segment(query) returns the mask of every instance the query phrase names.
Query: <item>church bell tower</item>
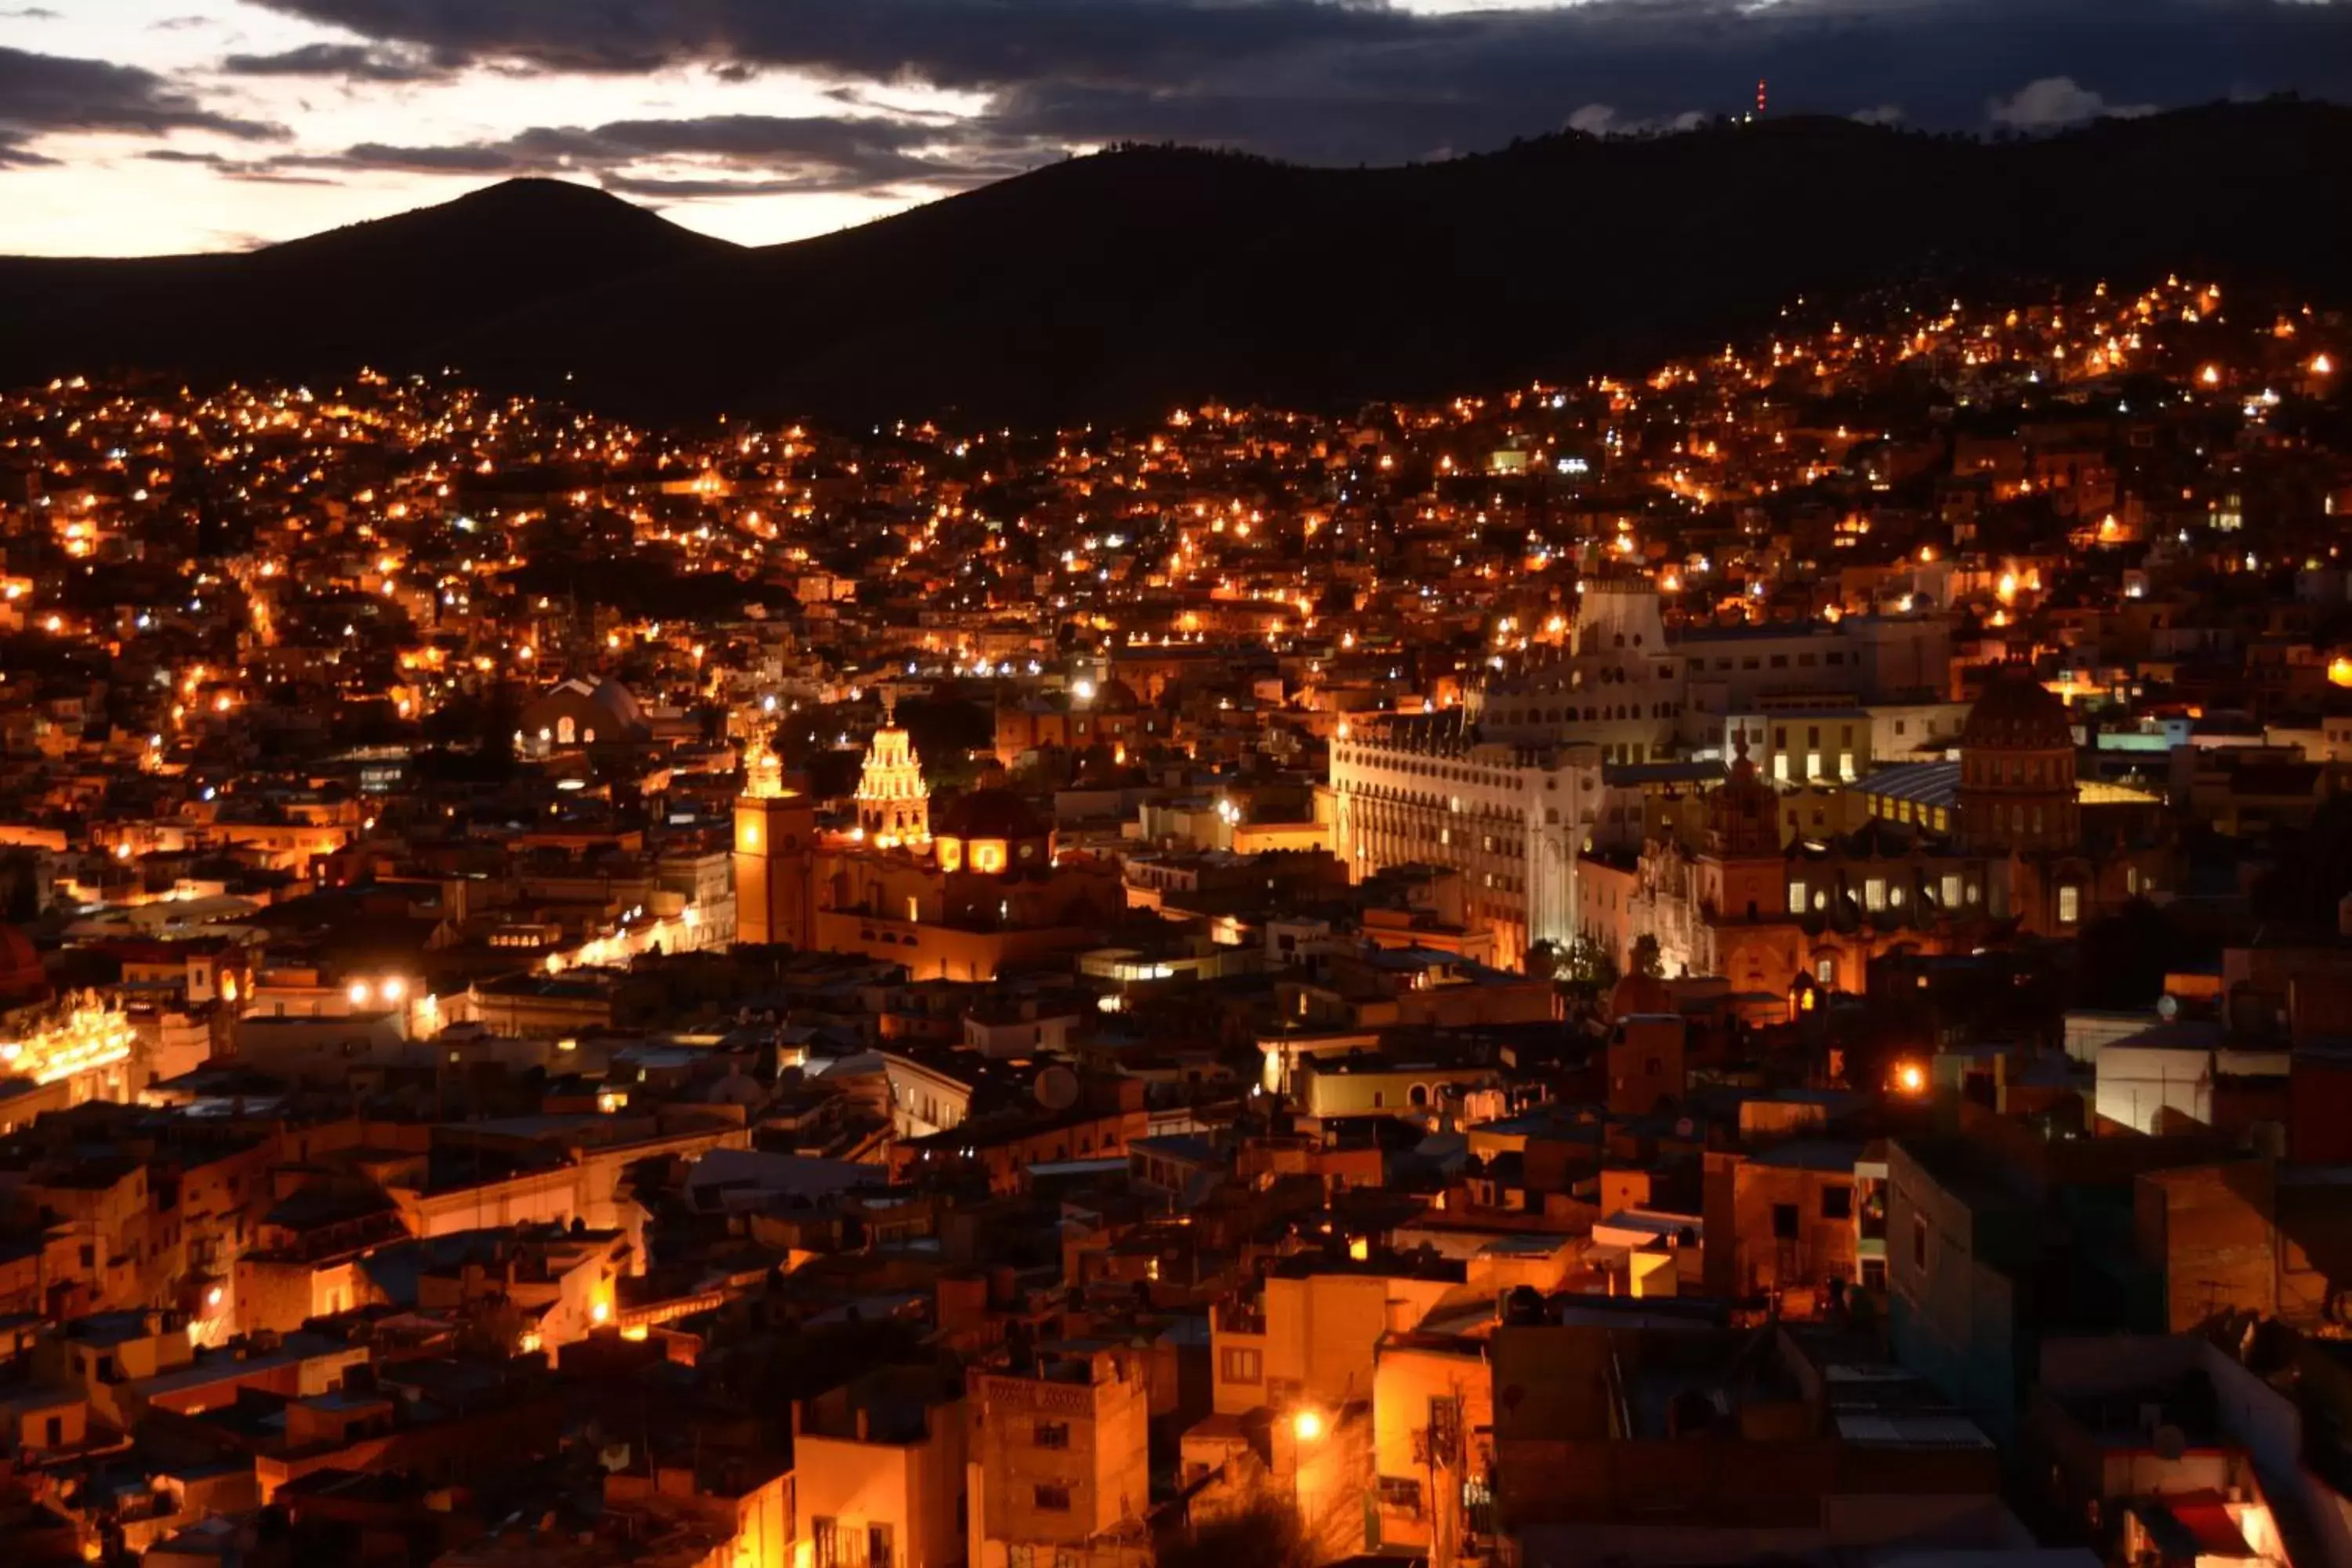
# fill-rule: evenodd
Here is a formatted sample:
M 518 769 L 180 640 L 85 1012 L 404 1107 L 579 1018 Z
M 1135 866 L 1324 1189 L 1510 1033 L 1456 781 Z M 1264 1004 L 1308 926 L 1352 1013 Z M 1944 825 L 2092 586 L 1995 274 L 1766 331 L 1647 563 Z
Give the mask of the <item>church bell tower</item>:
M 751 761 L 745 790 L 735 802 L 732 868 L 736 891 L 738 941 L 746 943 L 808 947 L 814 924 L 815 817 L 814 805 L 800 792 L 784 786 L 781 760 L 771 743 L 762 743 Z

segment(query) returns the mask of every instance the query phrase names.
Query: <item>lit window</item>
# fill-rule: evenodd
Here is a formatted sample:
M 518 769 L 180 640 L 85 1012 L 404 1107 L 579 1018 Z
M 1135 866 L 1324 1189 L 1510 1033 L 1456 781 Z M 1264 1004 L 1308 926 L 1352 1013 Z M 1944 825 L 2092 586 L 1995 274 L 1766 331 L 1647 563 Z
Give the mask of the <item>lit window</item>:
M 2062 885 L 2058 891 L 2058 920 L 2063 924 L 2073 924 L 2078 922 L 2080 907 L 2080 889 L 2074 885 Z

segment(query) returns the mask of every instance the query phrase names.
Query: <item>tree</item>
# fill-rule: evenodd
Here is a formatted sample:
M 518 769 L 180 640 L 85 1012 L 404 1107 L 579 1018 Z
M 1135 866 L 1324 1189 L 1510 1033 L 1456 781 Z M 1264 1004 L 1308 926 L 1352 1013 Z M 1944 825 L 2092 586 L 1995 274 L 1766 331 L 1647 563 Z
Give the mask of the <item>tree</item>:
M 1629 953 L 1633 973 L 1653 978 L 1664 978 L 1664 964 L 1660 946 L 1654 934 L 1644 932 L 1635 939 Z
M 1580 936 L 1570 941 L 1556 971 L 1556 977 L 1569 984 L 1599 991 L 1606 990 L 1614 985 L 1619 976 L 1618 964 L 1606 947 L 1588 937 Z
M 1240 1510 L 1196 1526 L 1188 1536 L 1161 1542 L 1156 1553 L 1157 1568 L 1304 1568 L 1310 1559 L 1294 1508 L 1271 1495 L 1260 1495 Z

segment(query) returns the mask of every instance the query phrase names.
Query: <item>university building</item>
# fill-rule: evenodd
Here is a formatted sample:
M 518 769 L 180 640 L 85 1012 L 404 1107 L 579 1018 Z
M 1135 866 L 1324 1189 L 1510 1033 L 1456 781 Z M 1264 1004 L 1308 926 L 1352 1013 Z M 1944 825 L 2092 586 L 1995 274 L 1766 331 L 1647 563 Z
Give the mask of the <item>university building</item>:
M 1584 932 L 1578 859 L 1608 836 L 1607 822 L 1637 812 L 1660 767 L 1727 755 L 1738 743 L 1777 748 L 1770 772 L 1790 783 L 1855 777 L 1872 755 L 1873 708 L 1892 702 L 1935 710 L 1949 679 L 1948 630 L 1941 622 L 1914 617 L 1850 617 L 1834 624 L 1695 630 L 1669 639 L 1654 584 L 1643 578 L 1587 582 L 1563 656 L 1469 690 L 1461 707 L 1341 726 L 1331 748 L 1329 786 L 1334 849 L 1358 882 L 1387 867 L 1428 863 L 1464 874 L 1470 922 L 1493 931 L 1499 962 L 1513 965 L 1538 942 L 1564 945 Z

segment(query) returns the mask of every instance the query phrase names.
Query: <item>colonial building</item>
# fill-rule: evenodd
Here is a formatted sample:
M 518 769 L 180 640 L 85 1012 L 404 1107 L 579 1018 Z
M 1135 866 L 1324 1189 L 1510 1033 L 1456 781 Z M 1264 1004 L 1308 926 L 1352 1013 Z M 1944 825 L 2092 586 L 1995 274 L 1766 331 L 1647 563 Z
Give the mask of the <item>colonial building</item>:
M 896 725 L 894 707 L 887 711 L 883 726 L 876 731 L 863 767 L 856 799 L 860 834 L 881 847 L 919 847 L 929 841 L 929 795 L 920 772 L 919 761 L 908 732 Z
M 1568 943 L 1580 933 L 1580 858 L 1612 838 L 1611 824 L 1645 817 L 1651 795 L 1685 782 L 1679 770 L 1722 755 L 1736 742 L 1772 746 L 1778 773 L 1850 779 L 1871 757 L 1872 704 L 1932 696 L 1948 679 L 1948 632 L 1940 621 L 1853 616 L 1832 625 L 1692 631 L 1669 641 L 1654 584 L 1644 579 L 1587 582 L 1564 656 L 1471 689 L 1461 706 L 1427 714 L 1341 723 L 1330 750 L 1332 847 L 1358 881 L 1386 867 L 1423 862 L 1459 870 L 1466 879 L 1469 923 L 1493 932 L 1499 962 L 1515 966 L 1535 942 Z M 1777 805 L 1764 823 L 1776 858 L 1780 837 Z M 1805 716 L 1793 727 L 1770 716 L 1784 710 Z
M 934 816 L 907 734 L 891 723 L 877 733 L 856 795 L 858 826 L 845 833 L 821 831 L 813 801 L 785 786 L 772 750 L 759 752 L 736 808 L 735 863 L 740 940 L 868 955 L 904 963 L 914 979 L 991 980 L 1009 963 L 1094 947 L 1125 903 L 1116 863 L 1080 853 L 1058 851 L 1051 826 L 1023 799 L 1006 789 L 981 789 L 954 798 Z
M 1959 760 L 1885 770 L 1857 786 L 1871 815 L 1857 831 L 1781 840 L 1778 796 L 1740 747 L 1725 783 L 1708 798 L 1708 828 L 1698 849 L 1665 837 L 1646 844 L 1622 921 L 1590 932 L 1624 961 L 1640 935 L 1654 935 L 1666 973 L 1725 976 L 1736 993 L 1759 1003 L 1793 996 L 1801 983 L 1864 991 L 1872 960 L 1898 952 L 1962 952 L 2010 934 L 2065 935 L 2132 898 L 2160 889 L 2169 876 L 2170 852 L 2153 798 L 2095 784 L 2087 805 L 2076 776 L 2074 736 L 2062 702 L 2022 669 L 2003 669 L 1983 693 L 1960 736 Z

